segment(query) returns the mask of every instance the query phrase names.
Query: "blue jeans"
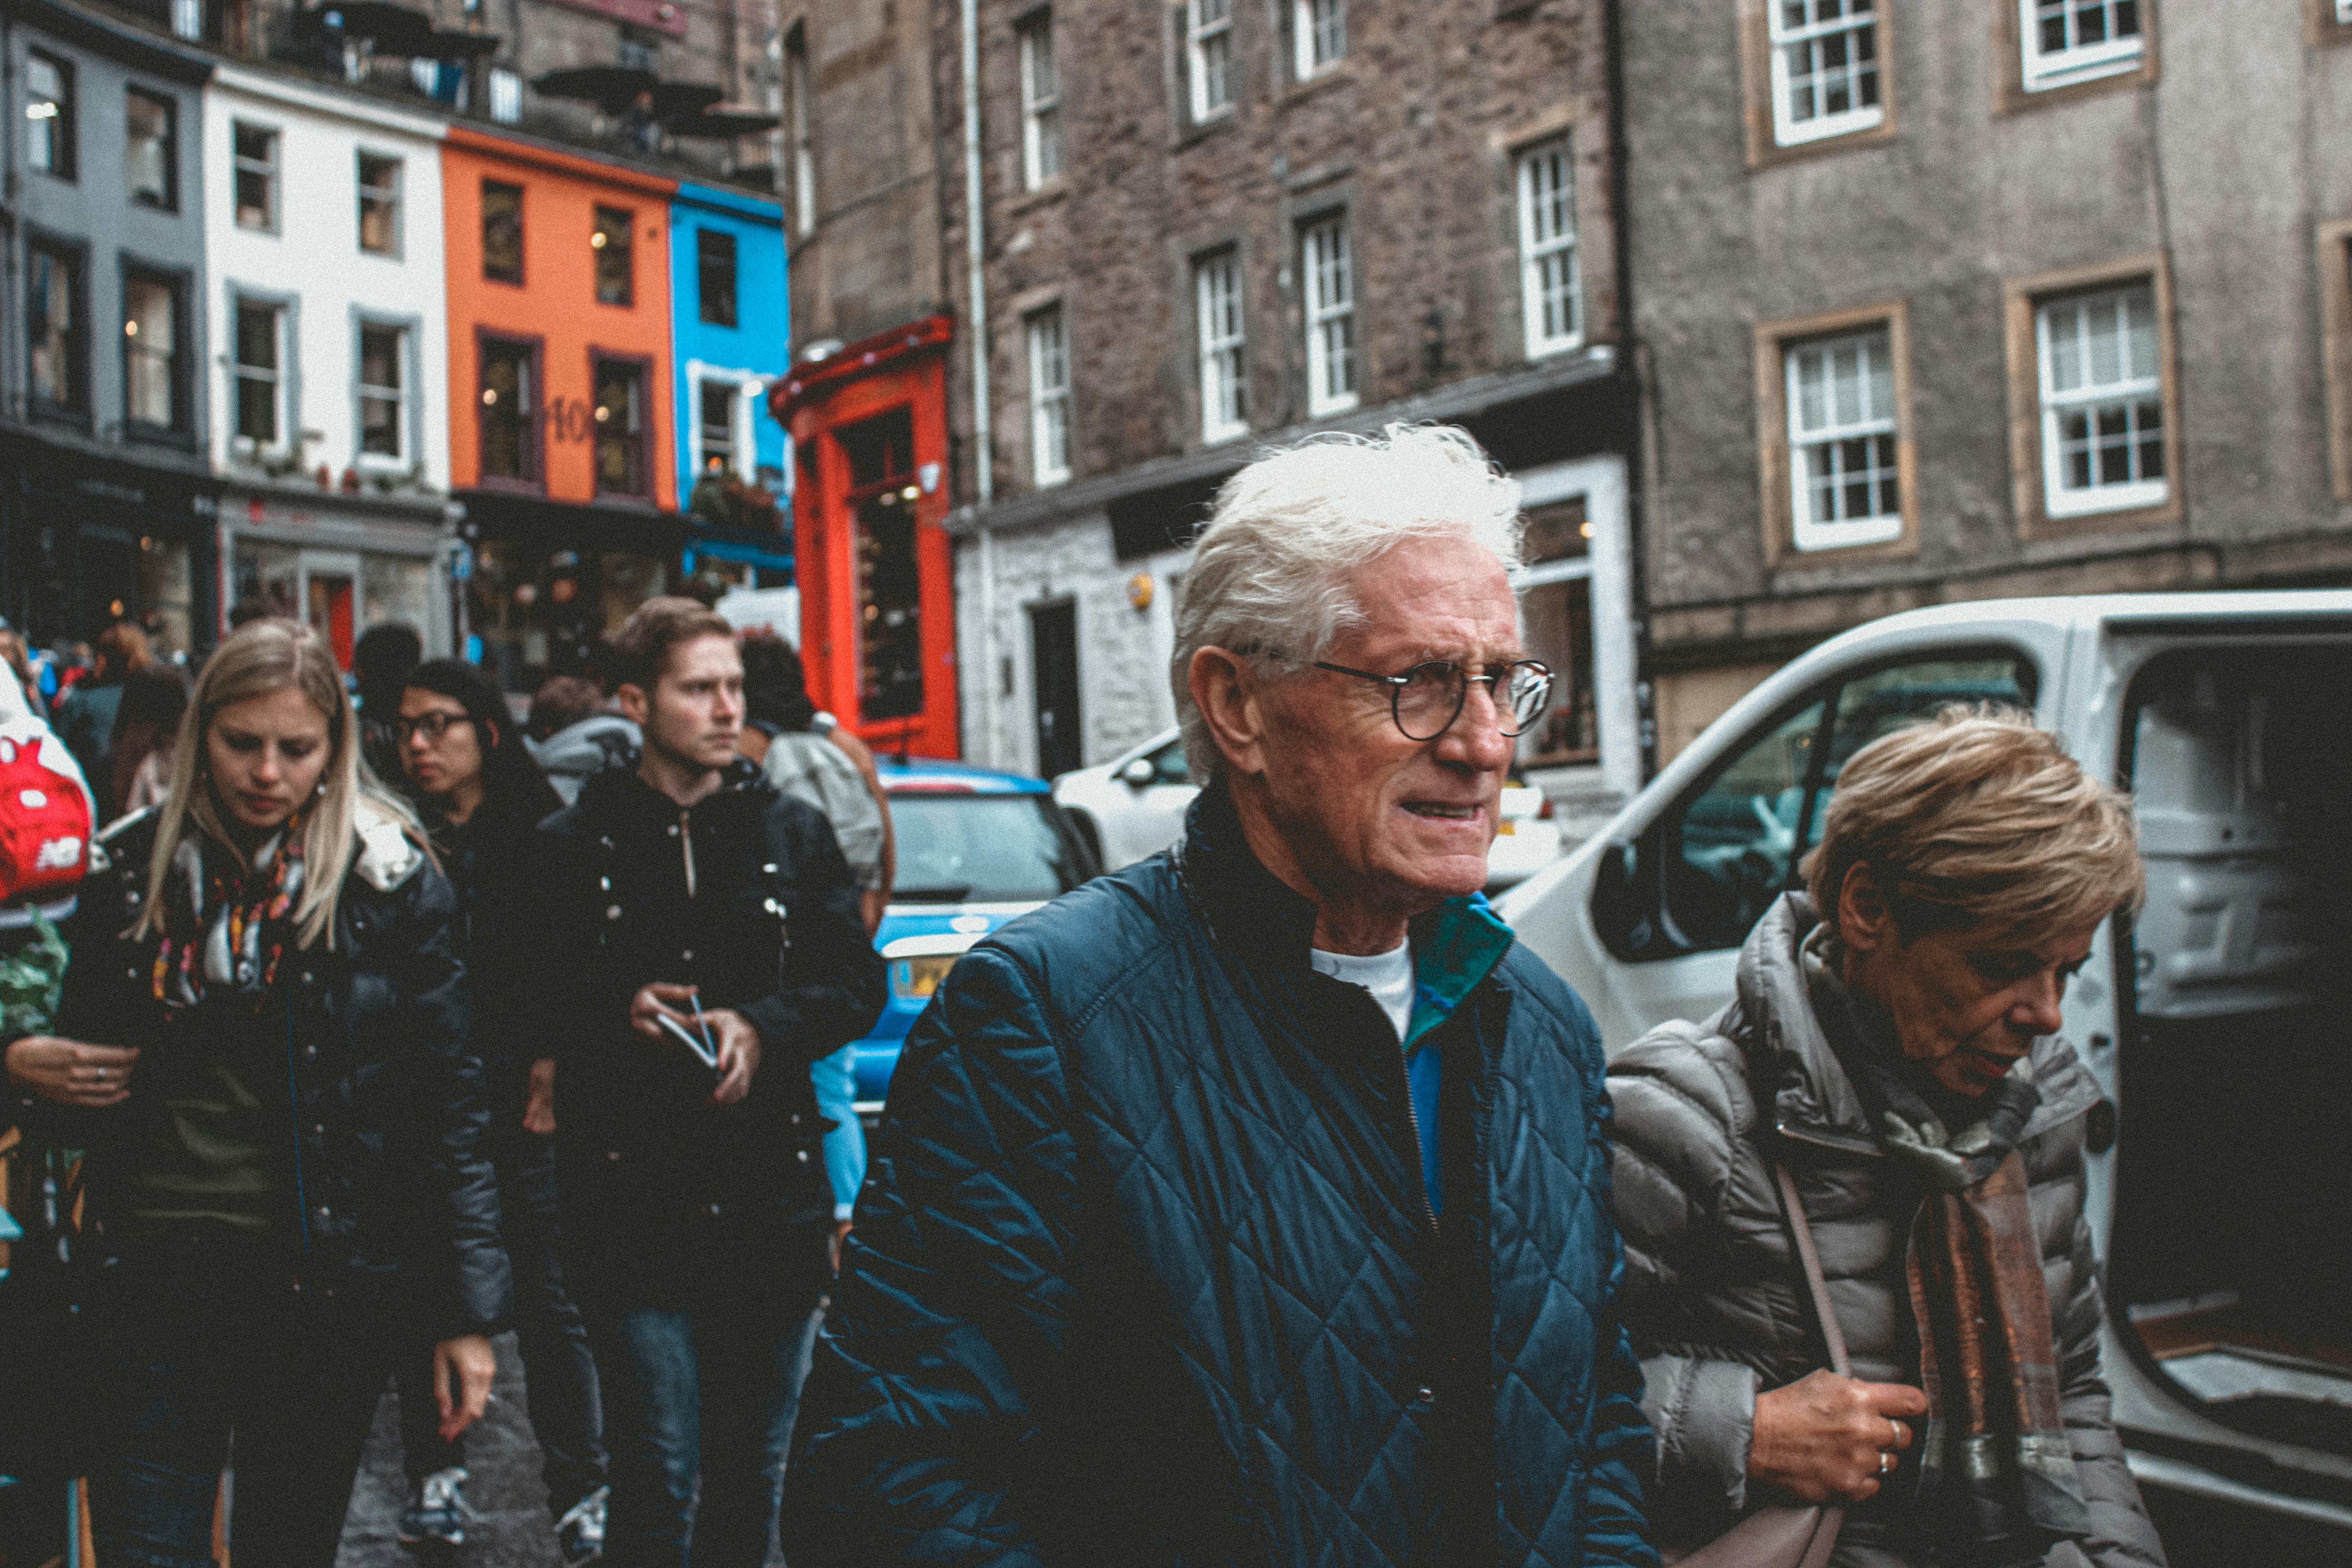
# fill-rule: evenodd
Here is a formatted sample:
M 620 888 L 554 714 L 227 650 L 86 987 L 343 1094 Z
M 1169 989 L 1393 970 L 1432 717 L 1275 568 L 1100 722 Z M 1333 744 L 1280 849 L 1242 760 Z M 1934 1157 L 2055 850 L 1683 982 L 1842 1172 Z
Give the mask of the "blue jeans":
M 774 1535 L 790 1434 L 814 1341 L 816 1301 L 801 1289 L 771 1287 L 706 1289 L 689 1305 L 590 1310 L 590 1324 L 602 1385 L 611 1492 L 605 1561 L 617 1568 L 762 1568 Z

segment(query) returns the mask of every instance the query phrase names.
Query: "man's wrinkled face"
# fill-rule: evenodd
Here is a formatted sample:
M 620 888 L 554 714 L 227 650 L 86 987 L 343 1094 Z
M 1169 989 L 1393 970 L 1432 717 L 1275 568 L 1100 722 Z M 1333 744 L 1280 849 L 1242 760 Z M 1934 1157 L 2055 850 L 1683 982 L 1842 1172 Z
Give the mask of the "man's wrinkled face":
M 1500 791 L 1514 750 L 1488 684 L 1474 682 L 1454 722 L 1432 741 L 1409 740 L 1393 721 L 1388 685 L 1312 668 L 1275 680 L 1264 689 L 1266 721 L 1263 757 L 1271 815 L 1303 870 L 1326 897 L 1410 916 L 1484 887 Z M 1520 658 L 1515 601 L 1502 564 L 1491 552 L 1459 538 L 1410 539 L 1357 572 L 1352 585 L 1367 624 L 1341 636 L 1320 656 L 1323 661 L 1388 676 L 1430 660 L 1452 660 L 1478 676 Z

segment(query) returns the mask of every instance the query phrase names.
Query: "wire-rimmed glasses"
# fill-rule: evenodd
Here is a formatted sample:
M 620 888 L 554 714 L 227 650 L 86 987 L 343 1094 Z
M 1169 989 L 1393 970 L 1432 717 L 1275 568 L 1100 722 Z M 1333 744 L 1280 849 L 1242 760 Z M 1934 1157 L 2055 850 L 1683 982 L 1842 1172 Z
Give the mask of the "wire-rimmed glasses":
M 1517 738 L 1532 727 L 1547 709 L 1554 678 L 1549 667 L 1538 661 L 1524 658 L 1473 677 L 1457 663 L 1448 660 L 1427 661 L 1397 674 L 1381 674 L 1316 660 L 1314 668 L 1385 685 L 1390 689 L 1392 718 L 1401 732 L 1414 742 L 1433 741 L 1446 731 L 1463 710 L 1471 683 L 1486 682 L 1503 721 L 1498 730 L 1504 737 Z

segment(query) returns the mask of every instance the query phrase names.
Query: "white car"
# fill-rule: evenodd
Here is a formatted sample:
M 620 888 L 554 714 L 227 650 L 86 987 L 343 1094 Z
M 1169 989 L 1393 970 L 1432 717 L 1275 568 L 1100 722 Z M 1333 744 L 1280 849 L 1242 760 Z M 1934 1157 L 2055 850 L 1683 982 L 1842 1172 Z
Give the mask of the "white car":
M 1181 835 L 1185 812 L 1199 791 L 1190 777 L 1178 731 L 1171 729 L 1107 763 L 1062 774 L 1054 781 L 1055 797 L 1091 840 L 1105 870 L 1118 869 L 1167 847 Z M 1500 793 L 1498 830 L 1488 857 L 1490 891 L 1515 885 L 1559 857 L 1562 840 L 1549 801 L 1540 790 L 1512 783 Z
M 1665 1019 L 1706 1020 L 1732 997 L 1739 944 L 1770 902 L 1797 883 L 1843 761 L 1874 738 L 1954 702 L 1999 701 L 2029 709 L 2088 771 L 2130 789 L 2147 875 L 2147 903 L 2136 921 L 2110 922 L 2063 1001 L 2063 1030 L 2105 1093 L 2085 1121 L 2089 1223 L 2109 1291 L 2103 1364 L 2134 1474 L 2152 1485 L 2352 1530 L 2352 1053 L 2342 995 L 2352 963 L 2352 921 L 2343 903 L 2352 853 L 2352 591 L 2145 595 L 1979 602 L 1905 613 L 1846 632 L 1780 669 L 1702 733 L 1592 839 L 1497 901 L 1498 911 L 1588 1002 L 1612 1052 Z

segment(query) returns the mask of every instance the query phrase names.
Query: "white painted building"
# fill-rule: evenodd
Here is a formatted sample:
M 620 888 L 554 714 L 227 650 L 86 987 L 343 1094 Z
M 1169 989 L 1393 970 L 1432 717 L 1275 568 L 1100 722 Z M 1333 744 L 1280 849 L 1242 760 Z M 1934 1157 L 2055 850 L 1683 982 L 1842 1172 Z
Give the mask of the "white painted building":
M 223 63 L 205 92 L 205 167 L 221 174 L 206 182 L 207 294 L 212 459 L 226 482 L 220 504 L 222 605 L 259 605 L 316 624 L 343 655 L 371 625 L 404 621 L 423 635 L 428 655 L 456 650 L 447 574 L 451 542 L 444 237 L 439 123 L 362 96 Z

